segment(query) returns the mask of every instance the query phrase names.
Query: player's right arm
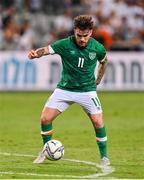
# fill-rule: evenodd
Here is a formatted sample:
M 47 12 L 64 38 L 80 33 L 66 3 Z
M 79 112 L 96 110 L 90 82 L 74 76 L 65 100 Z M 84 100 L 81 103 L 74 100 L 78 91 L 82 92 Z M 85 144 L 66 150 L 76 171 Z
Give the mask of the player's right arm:
M 49 47 L 48 46 L 44 46 L 46 47 L 39 48 L 35 50 L 31 50 L 28 54 L 28 58 L 30 59 L 39 58 L 43 56 L 48 55 L 50 54 L 49 49 Z
M 43 56 L 51 54 L 51 55 L 53 54 L 57 54 L 61 55 L 63 52 L 63 50 L 65 45 L 65 41 L 67 41 L 66 39 L 62 39 L 62 40 L 55 41 L 55 42 L 47 46 L 40 48 L 39 48 L 35 50 L 31 50 L 28 54 L 29 59 L 39 58 Z

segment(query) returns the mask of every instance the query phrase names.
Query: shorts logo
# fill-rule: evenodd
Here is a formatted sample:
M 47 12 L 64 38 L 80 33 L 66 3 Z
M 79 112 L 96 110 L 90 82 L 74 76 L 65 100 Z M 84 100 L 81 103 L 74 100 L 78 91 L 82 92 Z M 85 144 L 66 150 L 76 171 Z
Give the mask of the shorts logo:
M 95 59 L 96 55 L 96 53 L 95 52 L 91 52 L 89 53 L 89 57 L 91 60 Z
M 98 112 L 100 110 L 102 109 L 99 107 L 97 107 Z

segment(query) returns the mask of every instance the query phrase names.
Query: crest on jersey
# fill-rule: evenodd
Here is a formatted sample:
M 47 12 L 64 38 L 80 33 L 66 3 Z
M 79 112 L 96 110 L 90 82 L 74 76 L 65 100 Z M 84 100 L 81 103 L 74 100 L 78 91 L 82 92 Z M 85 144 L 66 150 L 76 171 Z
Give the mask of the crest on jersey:
M 89 57 L 91 60 L 95 59 L 96 55 L 96 53 L 95 52 L 91 52 L 89 53 Z

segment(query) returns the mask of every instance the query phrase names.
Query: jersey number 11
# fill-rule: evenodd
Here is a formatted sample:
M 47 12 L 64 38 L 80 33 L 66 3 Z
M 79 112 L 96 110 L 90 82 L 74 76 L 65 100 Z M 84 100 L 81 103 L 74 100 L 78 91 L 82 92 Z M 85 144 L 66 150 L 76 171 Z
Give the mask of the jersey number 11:
M 78 67 L 83 68 L 84 62 L 84 58 L 79 57 L 78 66 Z

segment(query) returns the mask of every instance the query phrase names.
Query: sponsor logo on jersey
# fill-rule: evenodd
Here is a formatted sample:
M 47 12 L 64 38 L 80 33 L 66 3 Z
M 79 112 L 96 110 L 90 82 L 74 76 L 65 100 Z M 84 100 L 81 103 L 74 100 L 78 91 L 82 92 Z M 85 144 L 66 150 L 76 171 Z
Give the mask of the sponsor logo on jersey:
M 96 55 L 96 53 L 95 52 L 91 52 L 89 53 L 89 57 L 91 60 L 95 59 Z
M 72 50 L 69 52 L 73 55 L 76 53 L 74 52 L 76 51 Z

